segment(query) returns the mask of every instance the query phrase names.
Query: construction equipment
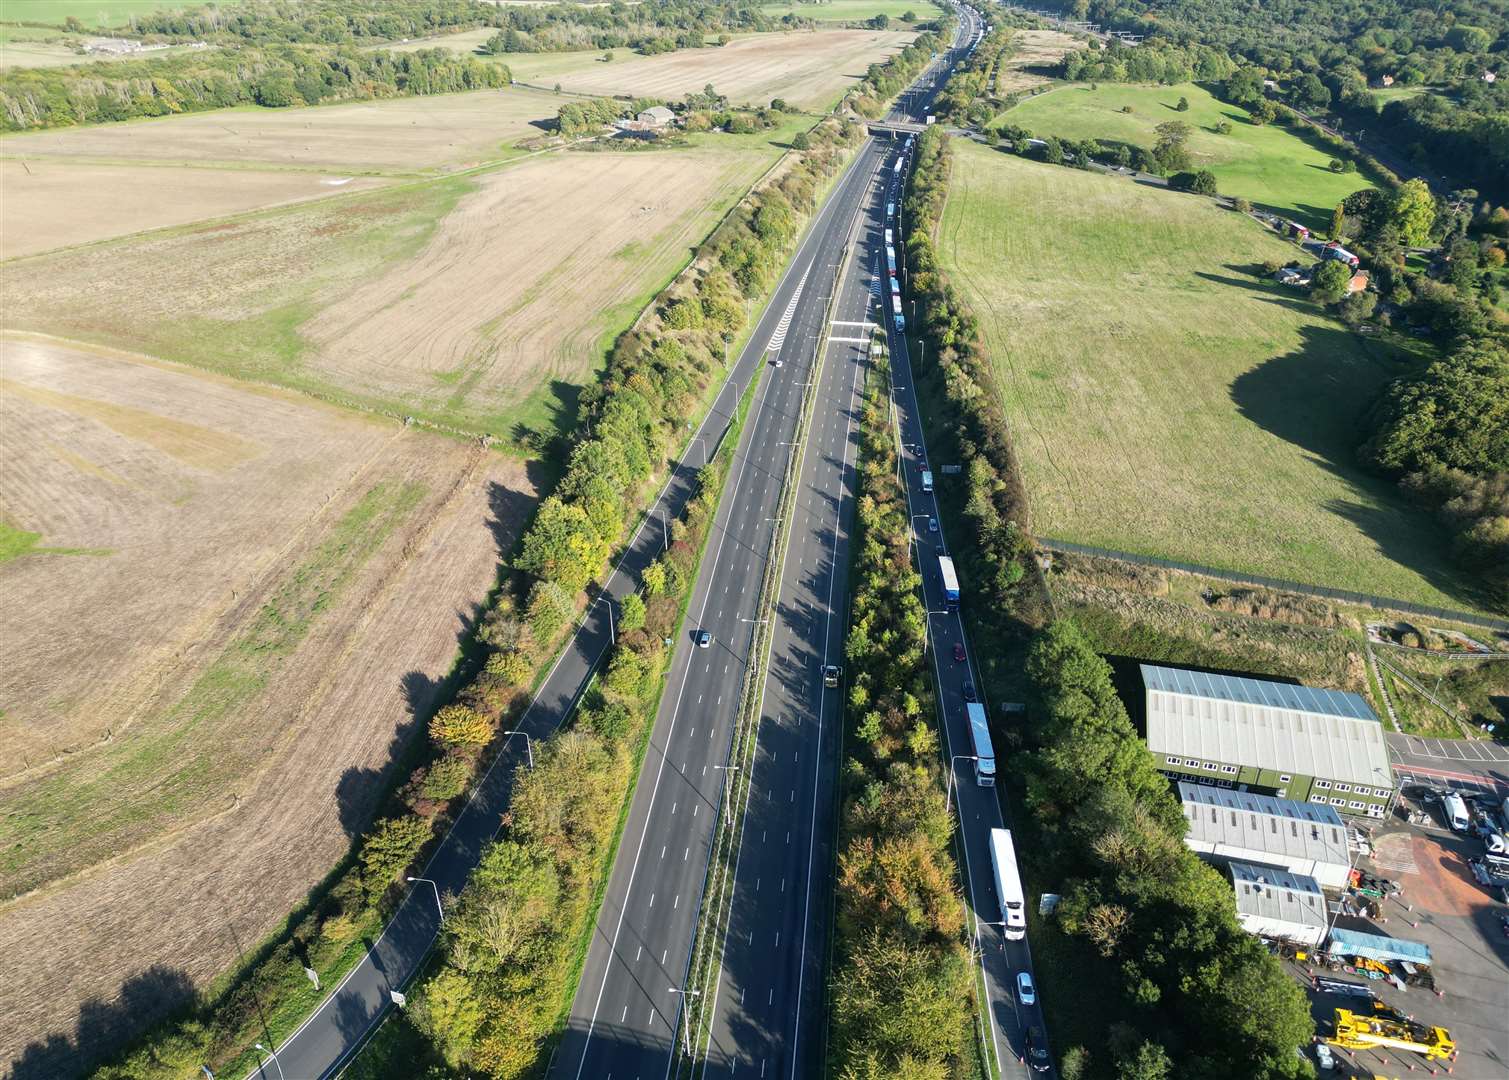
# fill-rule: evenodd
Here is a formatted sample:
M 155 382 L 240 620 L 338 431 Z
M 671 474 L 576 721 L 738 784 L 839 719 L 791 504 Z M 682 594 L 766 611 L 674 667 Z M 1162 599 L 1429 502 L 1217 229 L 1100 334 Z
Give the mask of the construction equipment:
M 1333 1045 L 1350 1050 L 1385 1048 L 1416 1053 L 1430 1060 L 1450 1060 L 1455 1052 L 1455 1045 L 1446 1029 L 1419 1024 L 1390 1009 L 1379 1010 L 1375 1015 L 1369 1016 L 1338 1008 L 1335 1012 L 1335 1036 L 1327 1041 Z

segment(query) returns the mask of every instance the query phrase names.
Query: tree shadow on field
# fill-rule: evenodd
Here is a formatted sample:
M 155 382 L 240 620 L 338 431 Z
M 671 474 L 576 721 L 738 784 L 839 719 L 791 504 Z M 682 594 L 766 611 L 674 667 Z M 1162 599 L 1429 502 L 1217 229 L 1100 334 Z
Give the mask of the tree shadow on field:
M 1229 393 L 1242 416 L 1268 432 L 1306 451 L 1311 461 L 1346 484 L 1346 496 L 1325 501 L 1323 509 L 1351 523 L 1389 560 L 1414 571 L 1437 589 L 1472 605 L 1479 602 L 1446 565 L 1446 538 L 1423 512 L 1411 507 L 1385 478 L 1367 473 L 1356 460 L 1356 449 L 1366 435 L 1364 419 L 1381 388 L 1392 374 L 1370 358 L 1351 333 L 1339 327 L 1312 325 L 1300 329 L 1301 343 L 1296 350 L 1274 357 L 1234 378 Z M 1316 582 L 1322 585 L 1348 587 L 1337 582 Z
M 195 987 L 183 971 L 163 965 L 154 966 L 126 980 L 114 1000 L 89 999 L 80 1006 L 74 1038 L 55 1032 L 29 1043 L 11 1064 L 11 1080 L 60 1080 L 81 1075 L 112 1048 L 120 1045 L 158 1019 L 192 1004 L 196 998 Z
M 1268 303 L 1314 317 L 1320 317 L 1323 313 L 1317 304 L 1305 298 L 1305 294 L 1266 280 L 1247 277 L 1231 277 L 1197 270 L 1195 276 L 1203 280 L 1227 287 L 1233 287 L 1256 293 Z M 1245 272 L 1250 268 L 1231 265 L 1226 268 L 1239 273 Z M 1349 334 L 1347 334 L 1347 350 L 1352 351 Z
M 522 405 L 520 411 L 531 417 L 538 417 L 543 412 L 543 419 L 536 423 L 516 422 L 510 430 L 510 438 L 520 449 L 549 457 L 577 427 L 582 385 L 554 378 L 549 384 L 534 391 Z
M 355 841 L 365 833 L 389 784 L 388 779 L 392 769 L 407 757 L 411 742 L 423 719 L 427 719 L 446 687 L 446 680 L 437 680 L 415 669 L 403 675 L 400 681 L 405 697 L 409 716 L 395 731 L 389 744 L 386 764 L 380 767 L 348 767 L 338 781 L 335 794 L 339 818 L 348 837 Z

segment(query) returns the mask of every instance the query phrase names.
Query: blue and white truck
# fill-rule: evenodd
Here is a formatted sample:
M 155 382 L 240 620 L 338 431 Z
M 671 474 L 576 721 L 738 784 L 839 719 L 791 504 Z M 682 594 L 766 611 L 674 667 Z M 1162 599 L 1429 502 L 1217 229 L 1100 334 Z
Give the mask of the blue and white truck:
M 995 760 L 984 706 L 977 702 L 967 702 L 966 709 L 971 731 L 976 781 L 979 786 L 994 786 L 996 774 Z
M 951 557 L 945 556 L 939 556 L 938 560 L 946 604 L 950 610 L 958 607 L 960 600 L 959 584 Z

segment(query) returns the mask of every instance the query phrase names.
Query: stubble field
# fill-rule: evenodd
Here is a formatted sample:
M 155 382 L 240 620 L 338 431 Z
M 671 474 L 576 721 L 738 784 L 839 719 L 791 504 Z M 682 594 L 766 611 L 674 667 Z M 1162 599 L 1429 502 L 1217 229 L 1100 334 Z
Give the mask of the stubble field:
M 521 59 L 514 77 L 540 85 L 559 85 L 568 92 L 591 95 L 627 94 L 677 100 L 710 84 L 734 103 L 764 106 L 777 96 L 800 108 L 814 111 L 828 108 L 862 77 L 870 64 L 881 62 L 906 46 L 916 35 L 910 32 L 855 30 L 826 30 L 743 36 L 720 48 L 687 49 L 648 57 L 617 50 L 613 63 L 601 62 L 601 53 L 540 54 Z
M 939 251 L 982 320 L 985 339 L 998 371 L 1029 493 L 1035 531 L 1044 536 L 1448 607 L 1472 605 L 1449 563 L 1436 525 L 1406 504 L 1385 480 L 1362 472 L 1354 461 L 1361 413 L 1381 384 L 1404 369 L 1384 347 L 1359 339 L 1295 293 L 1256 279 L 1250 269 L 1268 257 L 1288 258 L 1293 249 L 1250 221 L 1196 197 L 1145 188 L 1129 181 L 1029 162 L 959 140 Z
M 15 981 L 0 1032 L 0 1055 L 9 1058 L 49 1031 L 100 1047 L 120 1031 L 74 1019 L 90 998 L 106 1002 L 155 963 L 202 984 L 270 928 L 340 856 L 372 806 L 396 736 L 425 710 L 534 493 L 522 464 L 457 441 L 421 434 L 291 395 L 119 355 L 13 338 L 3 341 L 0 508 L 10 525 L 42 534 L 37 552 L 0 563 L 0 592 L 14 619 L 0 644 L 0 703 L 7 719 L 0 779 L 0 978 Z M 117 1027 L 151 1019 L 115 1016 Z
M 6 325 L 138 351 L 515 441 L 556 424 L 562 402 L 600 363 L 606 342 L 684 263 L 692 247 L 778 155 L 775 146 L 713 142 L 673 151 L 547 154 L 471 179 L 438 181 L 144 236 L 18 262 L 5 312 Z
M 1022 91 L 1047 82 L 1049 77 L 1043 72 L 1059 61 L 1069 52 L 1085 48 L 1085 42 L 1068 34 L 1056 31 L 1024 29 L 1014 32 L 1015 53 L 1002 64 L 995 81 L 995 93 L 999 96 Z

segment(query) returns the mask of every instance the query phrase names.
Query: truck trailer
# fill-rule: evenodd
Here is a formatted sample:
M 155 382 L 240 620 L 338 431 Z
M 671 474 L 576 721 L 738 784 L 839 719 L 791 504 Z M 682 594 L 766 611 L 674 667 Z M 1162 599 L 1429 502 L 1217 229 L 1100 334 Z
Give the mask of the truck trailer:
M 992 828 L 990 838 L 991 855 L 998 898 L 1006 938 L 1010 940 L 1020 940 L 1025 937 L 1025 904 L 1022 887 L 1014 854 L 1014 848 L 1010 831 Z
M 940 573 L 944 589 L 945 598 L 947 605 L 950 609 L 956 608 L 960 601 L 959 585 L 951 557 L 945 556 L 939 556 L 938 560 Z
M 965 707 L 971 730 L 971 736 L 975 761 L 975 773 L 976 781 L 979 786 L 995 786 L 996 769 L 992 743 L 989 735 L 987 718 L 984 706 L 977 702 L 968 702 Z

